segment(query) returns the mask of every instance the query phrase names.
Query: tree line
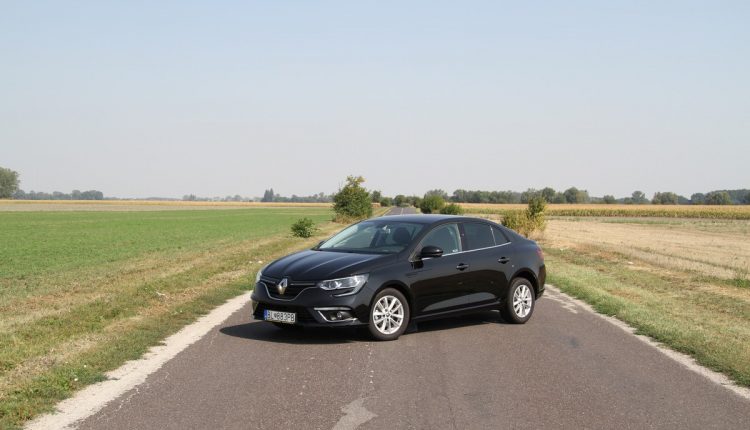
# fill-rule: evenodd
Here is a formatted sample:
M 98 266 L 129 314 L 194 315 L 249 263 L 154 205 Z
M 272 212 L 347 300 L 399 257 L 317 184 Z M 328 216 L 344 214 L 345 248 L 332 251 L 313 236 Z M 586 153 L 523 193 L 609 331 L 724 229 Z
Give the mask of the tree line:
M 408 204 L 419 206 L 420 200 L 430 196 L 440 196 L 445 202 L 467 203 L 527 204 L 535 198 L 540 197 L 549 203 L 583 204 L 588 203 L 615 204 L 680 204 L 687 205 L 691 204 L 712 205 L 750 204 L 750 190 L 746 189 L 728 190 L 718 190 L 705 193 L 696 193 L 687 198 L 672 192 L 656 192 L 650 200 L 642 191 L 635 191 L 628 197 L 615 198 L 612 194 L 601 197 L 593 197 L 589 195 L 588 191 L 572 187 L 560 192 L 550 187 L 541 189 L 529 189 L 523 192 L 511 191 L 493 191 L 457 189 L 450 195 L 442 189 L 436 189 L 428 191 L 422 197 L 399 195 L 393 199 L 393 204 L 399 205 Z M 371 192 L 374 200 L 383 198 L 378 191 Z
M 650 200 L 642 191 L 635 191 L 628 197 L 615 198 L 612 194 L 601 197 L 593 197 L 585 190 L 574 187 L 559 191 L 551 187 L 540 189 L 531 188 L 521 192 L 508 190 L 502 191 L 471 190 L 457 189 L 450 195 L 442 189 L 429 190 L 422 196 L 400 194 L 393 197 L 384 196 L 379 190 L 368 191 L 368 197 L 371 202 L 385 206 L 402 206 L 409 205 L 420 207 L 426 197 L 440 197 L 444 202 L 459 203 L 506 203 L 525 204 L 538 197 L 549 203 L 560 203 L 577 204 L 586 203 L 619 204 L 708 205 L 750 204 L 750 189 L 718 190 L 702 193 L 693 193 L 690 198 L 671 192 L 656 192 Z M 81 191 L 77 190 L 67 193 L 56 191 L 51 193 L 30 191 L 26 192 L 19 188 L 20 182 L 18 173 L 10 169 L 0 167 L 0 198 L 6 198 L 37 200 L 101 200 L 105 198 L 103 192 L 96 190 Z M 275 202 L 324 203 L 336 202 L 333 194 L 320 193 L 308 196 L 293 195 L 289 197 L 279 195 L 271 188 L 265 190 L 263 197 L 245 197 L 238 195 L 222 197 L 201 197 L 191 194 L 183 196 L 183 201 L 250 201 Z
M 97 190 L 88 190 L 86 191 L 74 190 L 69 193 L 64 193 L 59 191 L 55 191 L 51 193 L 32 191 L 26 192 L 19 188 L 20 184 L 19 174 L 11 169 L 0 167 L 0 198 L 4 199 L 33 200 L 103 200 L 104 196 L 102 192 Z

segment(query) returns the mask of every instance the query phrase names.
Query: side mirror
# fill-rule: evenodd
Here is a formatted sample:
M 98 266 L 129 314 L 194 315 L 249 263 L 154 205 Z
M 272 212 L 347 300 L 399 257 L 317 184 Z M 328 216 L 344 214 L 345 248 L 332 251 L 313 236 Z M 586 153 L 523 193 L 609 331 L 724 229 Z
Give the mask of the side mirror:
M 420 258 L 424 259 L 425 258 L 437 258 L 442 256 L 444 251 L 440 248 L 436 246 L 426 246 L 424 247 L 423 247 L 420 253 Z

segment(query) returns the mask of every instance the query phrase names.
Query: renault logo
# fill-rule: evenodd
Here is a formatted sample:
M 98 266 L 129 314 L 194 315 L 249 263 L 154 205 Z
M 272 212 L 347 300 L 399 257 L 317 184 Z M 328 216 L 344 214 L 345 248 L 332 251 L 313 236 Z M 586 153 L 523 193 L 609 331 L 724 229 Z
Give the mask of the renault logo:
M 279 294 L 282 295 L 284 294 L 286 289 L 288 285 L 288 280 L 287 278 L 283 278 L 277 285 L 276 287 Z

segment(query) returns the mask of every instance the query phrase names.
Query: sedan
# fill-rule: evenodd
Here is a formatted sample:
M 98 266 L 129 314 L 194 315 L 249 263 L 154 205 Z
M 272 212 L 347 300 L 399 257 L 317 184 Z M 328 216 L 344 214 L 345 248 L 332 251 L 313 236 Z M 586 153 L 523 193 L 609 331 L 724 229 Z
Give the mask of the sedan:
M 488 310 L 499 310 L 505 322 L 520 324 L 527 322 L 533 314 L 535 302 L 544 292 L 546 273 L 542 250 L 536 243 L 502 226 L 483 219 L 445 215 L 398 215 L 369 219 L 350 226 L 311 249 L 288 255 L 269 264 L 258 272 L 252 298 L 254 317 L 282 328 L 305 326 L 329 327 L 366 326 L 376 340 L 394 340 L 404 333 L 409 323 Z

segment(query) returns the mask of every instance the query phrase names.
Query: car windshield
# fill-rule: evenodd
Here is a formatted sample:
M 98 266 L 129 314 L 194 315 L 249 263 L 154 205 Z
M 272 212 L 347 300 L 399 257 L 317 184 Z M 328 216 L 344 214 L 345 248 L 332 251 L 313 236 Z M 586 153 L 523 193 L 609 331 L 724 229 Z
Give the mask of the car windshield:
M 397 253 L 406 248 L 423 228 L 423 224 L 392 221 L 363 221 L 345 229 L 320 245 L 317 249 L 329 251 L 363 253 L 381 253 L 386 254 Z

